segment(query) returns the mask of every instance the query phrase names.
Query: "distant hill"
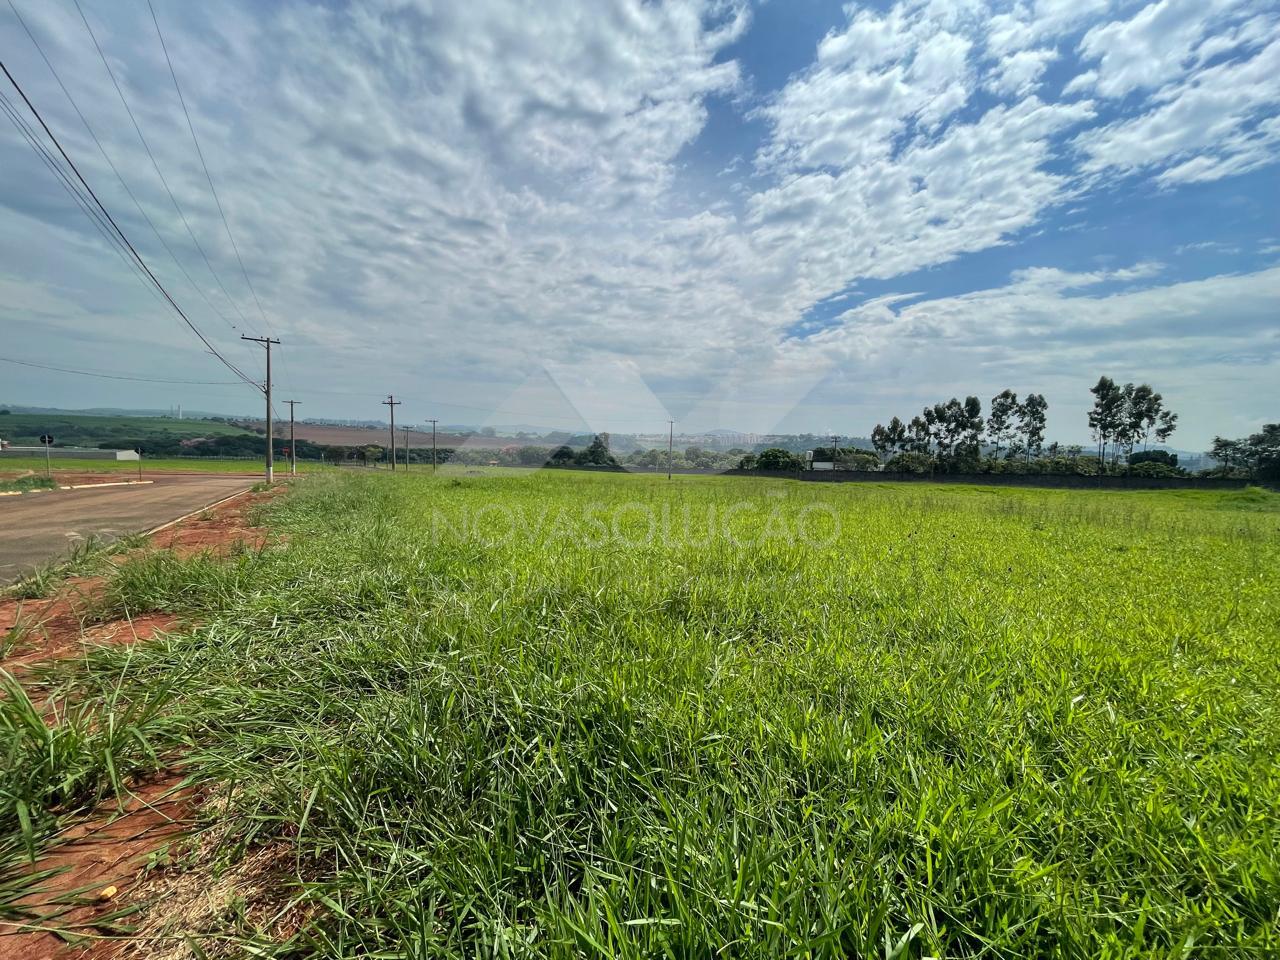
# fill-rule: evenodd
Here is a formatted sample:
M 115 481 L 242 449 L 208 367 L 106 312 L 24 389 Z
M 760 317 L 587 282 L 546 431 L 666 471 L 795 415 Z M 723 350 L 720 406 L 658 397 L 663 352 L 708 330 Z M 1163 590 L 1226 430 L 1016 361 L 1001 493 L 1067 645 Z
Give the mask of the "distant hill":
M 341 426 L 300 421 L 295 423 L 295 437 L 323 445 L 337 445 L 354 447 L 375 445 L 386 446 L 389 442 L 388 427 Z M 440 431 L 436 439 L 437 447 L 442 448 L 466 445 L 473 447 L 496 448 L 525 444 L 533 442 L 503 437 L 461 436 Z M 431 446 L 431 432 L 413 429 L 410 435 L 410 446 L 427 448 Z M 254 431 L 265 430 L 265 421 L 258 419 L 236 421 L 238 425 Z M 288 437 L 289 425 L 287 419 L 275 423 L 277 437 Z M 404 431 L 397 425 L 396 436 L 397 447 L 403 443 Z
M 93 408 L 73 409 L 0 403 L 0 410 L 8 409 L 15 414 L 19 413 L 111 417 L 146 418 L 178 419 L 171 409 Z M 242 414 L 228 414 L 224 412 L 206 411 L 183 409 L 181 420 L 200 420 L 209 418 L 224 419 L 238 419 Z
M 0 414 L 0 438 L 16 445 L 38 444 L 41 434 L 52 434 L 55 447 L 98 447 L 106 445 L 121 449 L 131 449 L 151 437 L 162 437 L 170 440 L 216 436 L 251 435 L 251 431 L 225 422 L 195 419 L 177 419 L 165 417 L 97 416 L 61 412 L 39 413 L 13 412 L 12 408 L 0 408 L 11 410 L 9 414 Z

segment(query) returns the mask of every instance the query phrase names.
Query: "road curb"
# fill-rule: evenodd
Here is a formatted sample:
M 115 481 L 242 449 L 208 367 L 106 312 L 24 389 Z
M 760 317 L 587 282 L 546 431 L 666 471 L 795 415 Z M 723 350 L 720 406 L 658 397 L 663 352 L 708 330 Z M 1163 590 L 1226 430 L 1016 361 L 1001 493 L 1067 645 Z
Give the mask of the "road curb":
M 90 489 L 100 487 L 113 487 L 129 485 L 138 485 L 153 484 L 155 480 L 131 480 L 127 481 L 114 481 L 99 483 L 66 485 L 58 488 L 62 490 L 73 490 Z
M 153 528 L 141 532 L 143 536 L 151 536 L 168 528 L 235 499 L 253 492 L 251 488 L 243 490 L 220 499 Z
M 60 485 L 55 488 L 45 488 L 22 491 L 0 491 L 0 496 L 26 496 L 34 494 L 49 493 L 57 491 L 62 491 L 92 489 L 99 487 L 114 487 L 130 485 L 140 485 L 153 484 L 155 480 L 132 480 L 128 481 L 114 481 L 102 483 L 65 485 Z

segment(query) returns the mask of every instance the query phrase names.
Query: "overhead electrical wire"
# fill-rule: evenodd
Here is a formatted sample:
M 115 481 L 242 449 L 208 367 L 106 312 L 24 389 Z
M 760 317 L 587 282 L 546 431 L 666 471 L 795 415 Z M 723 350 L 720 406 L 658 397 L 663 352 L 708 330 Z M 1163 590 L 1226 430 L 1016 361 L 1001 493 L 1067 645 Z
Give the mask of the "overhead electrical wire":
M 250 278 L 217 192 L 182 92 L 164 36 L 151 0 L 147 0 L 150 13 L 191 137 L 220 217 L 245 281 L 269 334 L 275 333 Z M 281 359 L 286 381 L 291 386 L 292 382 L 282 350 Z
M 57 179 L 60 184 L 115 253 L 159 302 L 163 302 L 136 265 L 128 256 L 119 240 L 111 231 L 107 223 L 93 206 L 85 193 L 79 188 L 40 140 L 34 131 L 5 94 L 0 91 L 0 106 L 27 143 Z
M 201 341 L 211 353 L 236 375 L 247 383 L 259 386 L 220 352 L 190 319 L 169 293 L 139 254 L 118 224 L 90 186 L 35 106 L 4 63 L 0 60 L 0 69 L 36 119 L 67 165 L 106 219 L 114 232 L 128 249 L 132 257 L 186 325 Z
M 184 227 L 223 295 L 244 324 L 248 325 L 249 321 L 235 300 L 230 294 L 188 221 L 186 215 L 169 185 L 116 77 L 114 72 L 78 0 L 73 0 L 78 12 L 138 138 Z M 261 361 L 257 360 L 258 366 L 261 370 Z M 233 324 L 234 329 L 240 329 Z
M 105 379 L 153 383 L 192 385 L 241 385 L 243 380 L 217 381 L 202 381 L 178 379 L 143 377 L 69 368 L 4 357 L 0 357 L 0 362 L 64 373 Z
M 10 8 L 34 46 L 108 165 L 142 217 L 195 292 L 202 297 L 213 313 L 234 330 L 236 326 L 214 304 L 205 292 L 194 280 L 164 238 L 118 169 L 91 125 L 80 108 L 40 43 L 12 0 L 8 0 Z

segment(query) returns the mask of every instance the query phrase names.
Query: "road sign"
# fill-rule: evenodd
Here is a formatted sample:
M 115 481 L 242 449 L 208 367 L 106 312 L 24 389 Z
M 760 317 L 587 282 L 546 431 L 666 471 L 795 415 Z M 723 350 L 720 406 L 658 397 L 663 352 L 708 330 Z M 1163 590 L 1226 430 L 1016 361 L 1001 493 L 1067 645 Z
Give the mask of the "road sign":
M 40 441 L 45 446 L 46 454 L 46 476 L 51 478 L 50 448 L 54 440 L 53 435 L 45 433 L 40 437 Z

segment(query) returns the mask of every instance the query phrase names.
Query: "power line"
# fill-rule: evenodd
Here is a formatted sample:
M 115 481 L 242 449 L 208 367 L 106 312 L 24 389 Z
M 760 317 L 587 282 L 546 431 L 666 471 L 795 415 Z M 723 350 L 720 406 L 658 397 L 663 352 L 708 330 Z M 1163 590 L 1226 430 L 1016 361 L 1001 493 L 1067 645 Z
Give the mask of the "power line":
M 248 324 L 247 318 L 227 289 L 193 230 L 165 177 L 147 140 L 140 127 L 132 110 L 96 36 L 78 0 L 73 0 L 83 23 L 138 137 L 156 173 L 187 232 L 214 280 L 228 302 L 244 324 Z
M 58 180 L 60 184 L 115 253 L 157 300 L 163 303 L 137 267 L 127 256 L 118 238 L 113 235 L 106 222 L 90 203 L 86 195 L 75 183 L 40 140 L 38 135 L 19 114 L 16 108 L 4 94 L 0 92 L 0 106 L 31 148 Z
M 76 369 L 44 364 L 4 357 L 0 357 L 0 362 L 64 373 L 114 380 L 155 383 L 190 385 L 240 385 L 243 381 L 239 380 L 231 381 L 198 381 L 178 379 L 154 378 L 105 373 L 105 372 Z
M 301 401 L 291 400 L 286 401 L 290 407 L 290 446 L 289 451 L 290 475 L 296 475 L 296 447 L 295 424 L 295 407 Z
M 194 280 L 164 238 L 114 163 L 98 136 L 78 105 L 37 38 L 24 19 L 12 0 L 8 0 L 10 8 L 33 44 L 101 154 L 140 214 L 190 285 L 216 315 L 234 331 L 235 326 L 213 303 L 206 293 Z
M 251 281 L 215 187 L 189 112 L 152 2 L 147 0 L 148 5 L 162 50 L 199 159 L 229 240 L 246 283 L 269 334 L 274 332 Z M 287 365 L 282 352 L 281 359 L 285 366 L 287 374 Z M 285 379 L 291 381 L 287 375 Z
M 57 149 L 59 153 L 102 213 L 148 277 L 189 328 L 221 362 L 247 383 L 254 384 L 253 380 L 223 356 L 182 310 L 163 285 L 150 269 L 80 172 L 39 112 L 5 65 L 0 60 L 0 68 Z
M 395 422 L 394 417 L 394 407 L 403 403 L 394 399 L 394 395 L 388 395 L 387 399 L 381 403 L 387 405 L 390 413 L 390 441 L 391 469 L 393 473 L 396 468 Z M 406 470 L 407 468 L 407 446 L 406 448 Z
M 273 446 L 274 442 L 273 415 L 278 416 L 272 402 L 271 351 L 272 345 L 279 345 L 280 341 L 269 337 L 249 337 L 242 334 L 241 340 L 256 342 L 262 344 L 266 350 L 266 377 L 263 389 L 266 406 L 266 444 L 265 479 L 268 484 L 273 483 L 274 467 L 274 459 Z

